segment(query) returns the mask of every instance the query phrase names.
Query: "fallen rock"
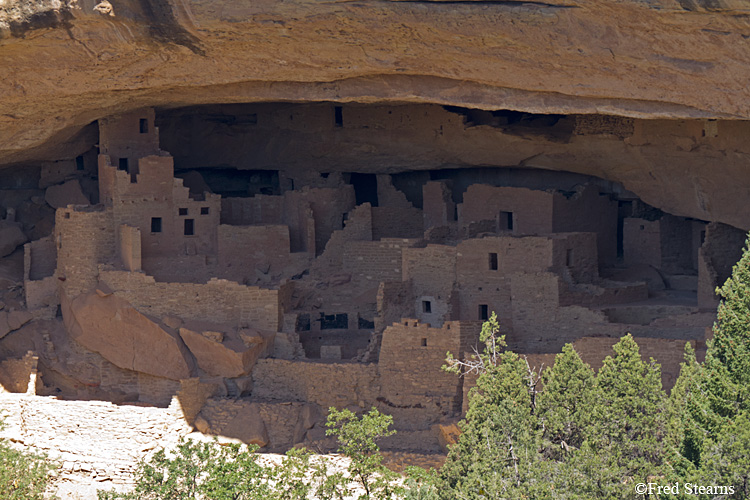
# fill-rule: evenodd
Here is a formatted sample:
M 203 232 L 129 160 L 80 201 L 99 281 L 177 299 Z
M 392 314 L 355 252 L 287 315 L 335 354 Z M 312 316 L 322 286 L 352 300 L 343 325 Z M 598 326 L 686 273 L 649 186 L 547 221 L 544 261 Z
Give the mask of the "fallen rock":
M 183 323 L 182 319 L 178 317 L 174 316 L 164 316 L 161 320 L 163 324 L 170 328 L 177 330 Z
M 254 444 L 263 447 L 269 444 L 269 439 L 265 424 L 260 413 L 258 403 L 253 403 L 245 410 L 240 412 L 221 429 L 221 435 L 230 438 L 236 438 L 247 444 Z
M 18 246 L 26 242 L 27 238 L 19 224 L 6 220 L 0 221 L 0 257 L 4 257 L 14 252 Z
M 194 425 L 195 429 L 199 432 L 204 433 L 202 434 L 207 434 L 210 432 L 210 428 L 209 424 L 203 417 L 199 416 L 195 419 Z
M 97 294 L 101 297 L 106 297 L 113 294 L 115 292 L 106 283 L 100 282 L 99 282 L 95 290 Z
M 65 297 L 61 302 L 65 327 L 71 337 L 85 347 L 100 354 L 106 359 L 121 368 L 176 380 L 190 378 L 192 369 L 189 355 L 178 339 L 132 307 L 129 302 L 115 295 L 101 296 L 94 292 L 81 295 L 71 301 Z
M 244 343 L 236 338 L 228 338 L 223 343 L 210 338 L 205 334 L 181 327 L 179 331 L 180 336 L 193 354 L 200 368 L 209 375 L 230 378 L 238 377 L 249 373 L 253 366 L 264 350 L 264 345 L 260 343 L 253 343 L 250 347 L 246 347 Z
M 83 192 L 78 180 L 74 179 L 61 184 L 48 187 L 45 193 L 45 200 L 52 208 L 63 208 L 69 205 L 88 205 L 90 202 Z
M 303 441 L 308 430 L 313 428 L 320 419 L 322 414 L 318 405 L 314 404 L 306 404 L 300 411 L 299 419 L 295 428 L 293 442 L 296 443 Z
M 11 331 L 16 330 L 33 319 L 33 315 L 29 312 L 25 310 L 17 310 L 8 313 L 7 317 L 7 321 L 9 328 L 10 326 Z

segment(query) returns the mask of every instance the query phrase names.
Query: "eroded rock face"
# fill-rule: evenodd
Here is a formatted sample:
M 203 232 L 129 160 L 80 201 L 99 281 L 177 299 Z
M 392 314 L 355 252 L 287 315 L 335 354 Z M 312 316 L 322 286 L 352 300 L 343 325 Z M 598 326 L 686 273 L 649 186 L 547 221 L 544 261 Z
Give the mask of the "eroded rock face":
M 64 322 L 69 335 L 83 346 L 102 355 L 106 359 L 121 368 L 177 380 L 191 377 L 191 361 L 181 344 L 180 340 L 137 311 L 125 300 L 114 295 L 101 296 L 94 292 L 87 294 L 82 294 L 72 300 L 62 300 Z
M 602 113 L 644 117 L 747 118 L 750 114 L 745 82 L 750 74 L 750 55 L 746 49 L 747 25 L 741 14 L 747 7 L 729 2 L 711 2 L 709 9 L 699 2 L 613 2 L 598 0 L 534 2 L 439 2 L 315 3 L 237 0 L 169 2 L 124 0 L 107 5 L 90 0 L 76 2 L 11 0 L 0 10 L 0 26 L 4 25 L 0 62 L 7 77 L 0 84 L 0 162 L 9 163 L 53 155 L 64 141 L 79 144 L 86 125 L 97 118 L 145 106 L 172 106 L 269 100 L 430 102 L 490 109 L 513 109 L 541 113 Z
M 199 367 L 209 375 L 214 376 L 232 378 L 248 374 L 257 360 L 267 348 L 267 341 L 261 336 L 253 337 L 250 342 L 244 342 L 234 336 L 225 338 L 217 336 L 215 332 L 198 332 L 185 328 L 179 328 L 179 334 L 195 357 Z

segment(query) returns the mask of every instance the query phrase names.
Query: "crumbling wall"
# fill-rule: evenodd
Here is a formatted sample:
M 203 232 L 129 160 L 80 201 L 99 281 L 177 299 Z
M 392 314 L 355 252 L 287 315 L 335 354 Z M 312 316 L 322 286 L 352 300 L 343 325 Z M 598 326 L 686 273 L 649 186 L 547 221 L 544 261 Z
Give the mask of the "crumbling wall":
M 57 293 L 58 281 L 55 276 L 57 261 L 57 255 L 54 235 L 50 236 L 28 243 L 24 247 L 24 292 L 26 307 L 31 310 L 43 307 L 58 304 Z
M 259 195 L 249 198 L 229 198 L 222 201 L 221 223 L 232 225 L 273 225 L 284 224 L 289 226 L 291 252 L 305 251 L 312 254 L 320 254 L 324 249 L 333 232 L 343 227 L 344 214 L 348 213 L 355 205 L 354 188 L 348 184 L 337 187 L 311 188 L 305 187 L 300 190 L 285 192 L 282 196 Z M 314 239 L 314 248 L 311 244 Z
M 375 404 L 379 388 L 378 365 L 359 363 L 335 363 L 303 361 L 294 361 L 275 359 L 259 359 L 252 372 L 254 382 L 253 396 L 258 398 L 281 401 L 298 401 L 315 403 L 325 408 L 332 406 L 341 408 L 362 403 L 365 407 Z
M 447 181 L 428 181 L 423 187 L 423 227 L 425 231 L 433 227 L 444 226 L 456 221 L 456 206 L 452 199 L 452 194 Z
M 127 158 L 132 160 L 146 156 L 159 154 L 159 137 L 158 130 L 154 125 L 155 113 L 153 107 L 122 115 L 106 117 L 99 120 L 99 141 L 100 153 L 115 158 L 115 165 L 119 158 Z
M 413 319 L 403 319 L 387 327 L 383 333 L 378 369 L 382 386 L 381 391 L 386 404 L 401 408 L 424 408 L 424 419 L 446 417 L 460 410 L 462 394 L 462 379 L 456 375 L 444 372 L 441 368 L 445 363 L 446 352 L 451 351 L 456 357 L 476 345 L 481 322 L 445 322 L 442 328 L 432 328 Z
M 280 303 L 280 296 L 285 295 L 290 284 L 283 284 L 277 289 L 268 289 L 251 286 L 246 286 L 222 279 L 213 279 L 205 284 L 156 282 L 153 277 L 144 274 L 119 271 L 102 270 L 99 278 L 119 295 L 128 301 L 143 314 L 159 318 L 170 314 L 181 318 L 206 321 L 233 326 L 244 323 L 253 328 L 275 332 L 280 328 L 283 314 L 283 307 Z
M 141 233 L 138 228 L 125 225 L 119 226 L 120 255 L 120 259 L 124 268 L 128 271 L 140 271 L 142 267 L 142 254 Z
M 661 228 L 658 220 L 652 221 L 639 218 L 625 218 L 623 222 L 623 258 L 626 266 L 630 266 L 641 263 L 650 265 L 658 269 L 661 268 L 662 257 L 661 238 Z
M 349 217 L 344 223 L 343 229 L 334 232 L 326 245 L 324 252 L 316 261 L 316 266 L 321 267 L 340 267 L 343 265 L 344 251 L 348 242 L 357 241 L 372 241 L 372 208 L 369 202 L 356 207 L 349 213 Z
M 282 272 L 290 262 L 290 250 L 289 229 L 286 225 L 239 226 L 219 225 L 218 232 L 219 276 L 225 278 L 234 280 L 240 283 L 253 283 L 260 279 Z
M 711 223 L 706 227 L 705 240 L 699 251 L 698 284 L 698 306 L 703 309 L 715 309 L 720 301 L 714 292 L 717 286 L 722 286 L 731 275 L 733 267 L 741 257 L 746 236 L 744 232 L 730 226 L 718 223 Z
M 418 240 L 389 238 L 378 241 L 350 241 L 345 243 L 343 259 L 343 269 L 357 279 L 377 283 L 384 281 L 400 281 L 402 277 L 402 249 L 412 247 Z
M 372 208 L 373 233 L 373 240 L 384 238 L 418 238 L 422 237 L 424 225 L 422 211 L 414 206 L 409 202 L 404 194 L 393 186 L 391 176 L 386 174 L 377 175 L 378 206 Z
M 507 214 L 511 214 L 513 227 L 512 231 L 517 234 L 545 234 L 552 233 L 554 229 L 553 218 L 554 197 L 552 193 L 523 188 L 507 187 L 497 187 L 481 184 L 474 184 L 469 187 L 464 194 L 463 201 L 459 215 L 460 225 L 466 226 L 473 222 L 478 222 L 484 220 L 498 220 L 498 230 L 507 230 Z
M 596 234 L 596 244 L 598 252 L 598 261 L 604 265 L 613 265 L 617 257 L 617 232 L 618 204 L 608 195 L 601 195 L 597 186 L 588 185 L 584 188 L 580 188 L 570 196 L 556 192 L 553 201 L 553 232 L 588 232 Z
M 91 290 L 96 286 L 99 263 L 114 259 L 115 245 L 114 227 L 111 211 L 93 207 L 89 208 L 78 207 L 72 208 L 58 209 L 56 213 L 54 238 L 57 251 L 57 273 L 61 283 L 60 285 L 67 295 L 72 298 L 83 292 Z
M 428 245 L 423 248 L 411 248 L 403 250 L 403 280 L 409 282 L 413 296 L 410 301 L 411 312 L 408 316 L 415 316 L 422 322 L 438 327 L 445 321 L 456 318 L 455 297 L 453 293 L 456 277 L 456 247 L 441 245 Z M 429 309 L 425 303 L 429 303 Z

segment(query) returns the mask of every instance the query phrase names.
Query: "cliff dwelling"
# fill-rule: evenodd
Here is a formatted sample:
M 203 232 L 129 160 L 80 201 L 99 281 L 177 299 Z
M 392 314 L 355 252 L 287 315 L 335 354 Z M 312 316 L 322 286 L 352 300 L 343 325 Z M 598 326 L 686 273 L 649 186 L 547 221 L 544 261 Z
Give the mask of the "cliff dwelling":
M 482 322 L 495 312 L 511 349 L 526 355 L 531 366 L 549 365 L 565 343 L 572 343 L 585 361 L 598 368 L 614 343 L 628 331 L 637 338 L 643 355 L 661 362 L 664 387 L 674 385 L 686 341 L 702 355 L 718 303 L 713 290 L 728 277 L 744 242 L 745 219 L 700 217 L 700 201 L 680 199 L 679 186 L 639 178 L 653 174 L 627 166 L 657 160 L 670 149 L 670 164 L 693 161 L 674 147 L 675 136 L 698 145 L 734 140 L 732 135 L 714 137 L 715 121 L 652 121 L 601 115 L 551 115 L 408 103 L 374 104 L 319 102 L 148 108 L 100 118 L 90 125 L 93 141 L 64 158 L 8 168 L 0 193 L 3 212 L 3 279 L 19 283 L 3 292 L 0 380 L 5 391 L 51 396 L 57 401 L 92 401 L 180 410 L 184 420 L 206 434 L 232 437 L 280 452 L 300 443 L 322 452 L 333 448 L 321 421 L 327 407 L 379 408 L 393 416 L 399 439 L 385 442 L 385 450 L 441 456 L 439 424 L 453 421 L 464 412 L 472 380 L 440 371 L 448 351 L 465 360 L 477 346 Z M 126 481 L 128 467 L 105 475 L 108 481 Z

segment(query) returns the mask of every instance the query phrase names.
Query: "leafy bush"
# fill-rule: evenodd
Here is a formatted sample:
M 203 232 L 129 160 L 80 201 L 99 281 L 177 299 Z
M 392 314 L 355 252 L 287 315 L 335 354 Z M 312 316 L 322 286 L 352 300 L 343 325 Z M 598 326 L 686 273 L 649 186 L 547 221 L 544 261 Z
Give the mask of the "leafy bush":
M 56 468 L 56 464 L 42 455 L 17 450 L 9 446 L 4 440 L 0 440 L 0 497 L 4 500 L 41 500 L 49 481 L 50 472 Z M 0 426 L 4 425 L 0 419 Z

